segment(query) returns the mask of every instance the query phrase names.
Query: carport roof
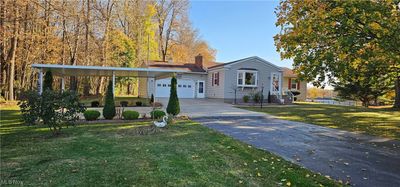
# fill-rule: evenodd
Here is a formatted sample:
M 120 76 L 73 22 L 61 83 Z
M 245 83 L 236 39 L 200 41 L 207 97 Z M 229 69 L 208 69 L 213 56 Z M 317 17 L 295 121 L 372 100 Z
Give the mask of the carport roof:
M 153 77 L 153 78 L 165 76 L 170 76 L 174 73 L 185 73 L 189 71 L 181 70 L 164 69 L 154 68 L 131 68 L 123 67 L 91 66 L 69 65 L 47 64 L 32 64 L 32 68 L 41 69 L 42 71 L 46 71 L 50 70 L 53 75 L 60 76 L 112 76 L 114 72 L 115 76 L 139 77 Z

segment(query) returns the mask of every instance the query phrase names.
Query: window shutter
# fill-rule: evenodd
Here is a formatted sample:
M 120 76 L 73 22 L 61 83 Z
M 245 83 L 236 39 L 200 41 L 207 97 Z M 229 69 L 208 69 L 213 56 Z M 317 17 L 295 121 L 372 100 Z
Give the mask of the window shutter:
M 214 73 L 212 73 L 212 80 L 211 83 L 212 81 L 212 86 L 214 86 Z
M 297 80 L 297 89 L 300 90 L 300 82 L 301 81 Z
M 217 72 L 216 76 L 217 74 L 216 83 L 219 87 L 219 72 Z
M 288 88 L 290 91 L 291 87 L 291 78 L 289 78 L 288 83 Z

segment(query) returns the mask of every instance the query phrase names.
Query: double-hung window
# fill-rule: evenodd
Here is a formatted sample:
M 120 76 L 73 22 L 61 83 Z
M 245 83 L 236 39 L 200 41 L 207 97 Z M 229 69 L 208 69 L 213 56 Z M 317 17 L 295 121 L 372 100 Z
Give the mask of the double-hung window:
M 239 70 L 237 73 L 237 86 L 242 87 L 257 87 L 257 83 L 258 79 L 257 75 L 257 71 L 243 70 Z
M 218 86 L 219 86 L 219 72 L 216 72 L 212 73 L 212 86 L 215 86 L 213 85 Z
M 298 87 L 298 83 L 297 79 L 293 78 L 291 78 L 290 81 L 290 89 L 293 90 L 298 90 L 299 88 Z

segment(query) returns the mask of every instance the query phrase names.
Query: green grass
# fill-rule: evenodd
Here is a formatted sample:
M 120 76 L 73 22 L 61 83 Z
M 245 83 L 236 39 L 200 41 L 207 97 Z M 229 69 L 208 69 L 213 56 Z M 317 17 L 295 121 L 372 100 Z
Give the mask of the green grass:
M 242 109 L 247 109 L 260 112 L 264 112 L 276 116 L 281 119 L 287 120 L 298 121 L 333 128 L 343 129 L 343 130 L 360 132 L 372 135 L 386 137 L 394 139 L 400 139 L 400 112 L 390 108 L 370 108 L 358 107 L 342 106 L 311 103 L 298 103 L 294 106 L 285 106 L 287 107 L 277 106 L 265 107 L 262 109 L 255 107 L 248 108 L 248 107 Z
M 21 125 L 19 111 L 15 108 L 3 108 L 1 112 L 1 180 L 14 180 L 30 186 L 127 186 L 135 185 L 140 186 L 277 186 L 280 182 L 284 187 L 289 181 L 292 186 L 337 186 L 338 184 L 333 181 L 288 162 L 275 155 L 252 147 L 191 121 L 181 121 L 160 132 L 150 135 L 138 135 L 134 134 L 135 128 L 149 124 L 149 122 L 142 122 L 123 124 L 86 124 L 64 129 L 62 135 L 52 138 L 47 128 L 42 126 L 33 126 L 29 127 Z

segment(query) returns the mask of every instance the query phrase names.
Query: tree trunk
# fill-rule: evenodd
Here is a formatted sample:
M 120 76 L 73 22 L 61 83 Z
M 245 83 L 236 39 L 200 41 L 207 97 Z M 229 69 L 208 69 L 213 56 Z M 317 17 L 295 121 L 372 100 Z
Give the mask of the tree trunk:
M 18 38 L 18 26 L 19 28 L 17 17 L 18 19 L 18 7 L 17 9 L 16 4 L 14 1 L 14 10 L 15 14 L 14 21 L 14 29 L 13 36 L 11 40 L 11 46 L 9 56 L 10 54 L 9 62 L 10 68 L 9 75 L 9 79 L 8 92 L 9 90 L 8 98 L 10 101 L 14 100 L 14 82 L 15 76 L 14 78 L 15 72 L 15 63 L 17 46 Z
M 393 108 L 395 108 L 400 109 L 400 77 L 399 75 L 395 81 L 395 100 Z
M 131 93 L 131 84 L 130 80 L 128 80 L 127 91 L 127 95 L 130 95 Z
M 6 36 L 5 32 L 1 32 L 1 36 L 2 38 L 0 46 L 0 69 L 1 67 L 0 76 L 1 83 L 3 86 L 6 82 L 6 78 L 7 70 L 6 72 L 7 67 L 6 62 L 6 46 L 5 42 Z M 5 1 L 2 1 L 2 3 L 0 7 L 0 27 L 3 31 L 4 29 L 4 22 L 6 11 L 6 7 L 5 9 L 6 4 Z M 3 89 L 0 90 L 3 92 Z M 2 92 L 1 94 L 3 94 Z

